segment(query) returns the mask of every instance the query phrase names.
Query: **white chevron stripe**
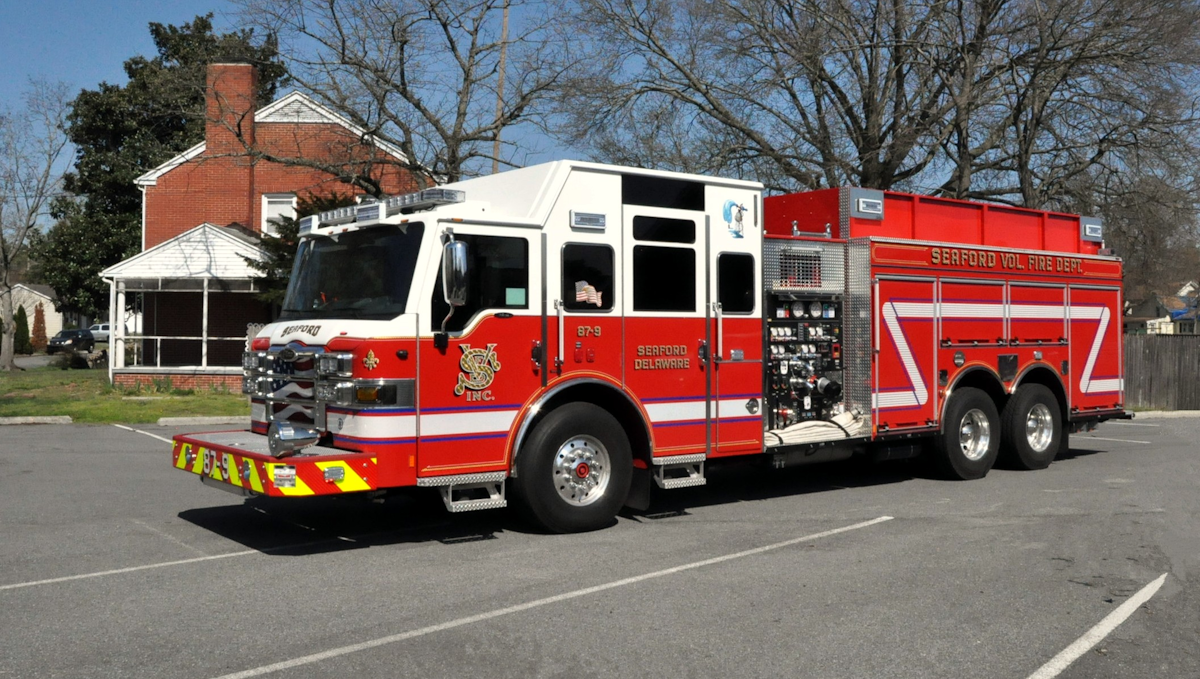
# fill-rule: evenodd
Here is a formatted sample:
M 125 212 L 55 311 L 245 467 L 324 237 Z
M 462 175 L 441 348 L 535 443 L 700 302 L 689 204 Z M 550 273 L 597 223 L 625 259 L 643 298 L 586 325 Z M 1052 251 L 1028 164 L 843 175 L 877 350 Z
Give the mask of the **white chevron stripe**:
M 933 318 L 933 304 L 914 304 L 906 303 L 898 304 L 890 302 L 883 306 L 882 313 L 885 322 L 894 340 L 903 365 L 912 386 L 912 402 L 905 405 L 924 405 L 928 400 L 928 390 L 910 348 L 904 338 L 898 319 L 900 317 L 925 318 Z M 891 405 L 890 407 L 905 407 L 900 405 Z
M 896 346 L 912 389 L 872 394 L 872 407 L 880 409 L 904 408 L 924 405 L 928 399 L 928 390 L 900 326 L 900 319 L 925 319 L 934 317 L 933 303 L 887 302 L 882 306 L 881 314 Z M 1102 306 L 1077 306 L 1014 304 L 1009 306 L 1009 317 L 1013 319 L 1048 319 L 1097 320 L 1099 324 L 1079 381 L 1079 390 L 1087 394 L 1120 391 L 1124 389 L 1124 380 L 1119 378 L 1091 380 L 1092 373 L 1104 342 L 1111 315 L 1109 308 Z M 942 319 L 965 318 L 1004 320 L 1004 308 L 1003 304 L 982 303 L 942 303 L 941 308 Z

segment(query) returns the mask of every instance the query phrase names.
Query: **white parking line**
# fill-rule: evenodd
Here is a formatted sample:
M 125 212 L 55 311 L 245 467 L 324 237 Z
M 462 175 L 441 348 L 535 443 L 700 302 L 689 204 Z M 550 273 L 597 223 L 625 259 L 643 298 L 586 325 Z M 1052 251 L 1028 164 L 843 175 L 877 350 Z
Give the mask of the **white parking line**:
M 0 585 L 0 591 L 16 589 L 63 582 L 127 573 L 206 561 L 262 553 L 258 550 L 245 550 L 243 551 L 158 563 L 62 577 L 4 585 Z
M 183 541 L 168 533 L 149 524 L 144 521 L 137 519 L 133 519 L 133 522 L 158 535 L 188 550 L 203 556 L 210 556 L 208 553 Z
M 422 628 L 328 650 L 222 676 L 217 679 L 245 679 L 294 668 L 353 653 L 431 634 L 499 617 L 577 598 L 690 570 L 759 554 L 853 530 L 864 528 L 891 520 L 891 516 L 883 516 L 872 520 L 796 538 L 760 547 L 682 565 L 519 604 Z
M 167 443 L 173 443 L 173 441 L 171 440 L 155 434 L 119 424 L 113 424 L 113 426 L 125 430 L 145 435 Z
M 1168 574 L 1164 573 L 1146 586 L 1122 604 L 1081 637 L 1032 674 L 1027 679 L 1050 679 L 1057 676 L 1073 662 L 1102 640 L 1131 615 L 1138 608 L 1152 597 L 1163 584 Z
M 1117 442 L 1124 442 L 1142 444 L 1150 444 L 1150 441 L 1133 440 L 1101 437 L 1095 436 L 1081 436 L 1074 439 L 1077 440 L 1081 439 L 1088 440 L 1092 439 L 1104 441 Z

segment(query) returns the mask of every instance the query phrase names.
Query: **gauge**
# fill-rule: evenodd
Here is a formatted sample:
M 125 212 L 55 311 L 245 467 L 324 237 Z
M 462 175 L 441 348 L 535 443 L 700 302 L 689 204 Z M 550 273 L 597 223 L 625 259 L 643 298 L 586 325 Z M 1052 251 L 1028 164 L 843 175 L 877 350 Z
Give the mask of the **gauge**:
M 805 306 L 803 302 L 796 301 L 791 303 L 791 312 L 793 317 L 802 317 L 804 314 L 804 310 Z
M 822 315 L 822 307 L 821 303 L 813 301 L 809 303 L 808 307 L 809 315 L 815 318 L 820 318 Z

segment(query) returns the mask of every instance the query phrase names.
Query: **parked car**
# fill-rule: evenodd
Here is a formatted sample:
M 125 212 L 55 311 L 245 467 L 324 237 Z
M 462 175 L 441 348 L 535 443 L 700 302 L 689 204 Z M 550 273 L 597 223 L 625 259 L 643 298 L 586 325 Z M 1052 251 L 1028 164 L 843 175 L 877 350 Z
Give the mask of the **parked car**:
M 94 349 L 96 340 L 90 330 L 63 330 L 50 339 L 47 348 L 47 353 L 51 354 L 57 351 L 90 351 Z
M 98 323 L 92 325 L 88 330 L 91 332 L 96 342 L 108 342 L 110 338 L 110 324 L 106 323 Z

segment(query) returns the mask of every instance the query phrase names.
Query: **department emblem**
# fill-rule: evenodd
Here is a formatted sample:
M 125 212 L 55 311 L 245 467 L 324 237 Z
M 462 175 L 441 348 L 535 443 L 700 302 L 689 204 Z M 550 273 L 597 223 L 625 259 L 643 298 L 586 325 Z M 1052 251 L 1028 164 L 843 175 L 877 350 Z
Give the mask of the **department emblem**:
M 476 392 L 484 390 L 491 385 L 496 372 L 500 370 L 501 365 L 495 352 L 496 343 L 490 343 L 484 348 L 472 348 L 466 344 L 460 345 L 463 355 L 460 360 L 460 374 L 454 390 L 455 395 L 461 396 L 468 389 Z
M 723 207 L 723 217 L 727 227 L 728 231 L 732 238 L 739 239 L 744 238 L 743 215 L 746 209 L 744 205 L 740 205 L 732 200 L 727 200 Z
M 380 361 L 374 354 L 373 350 L 369 350 L 367 355 L 363 359 L 363 366 L 369 371 L 375 369 L 378 365 Z

